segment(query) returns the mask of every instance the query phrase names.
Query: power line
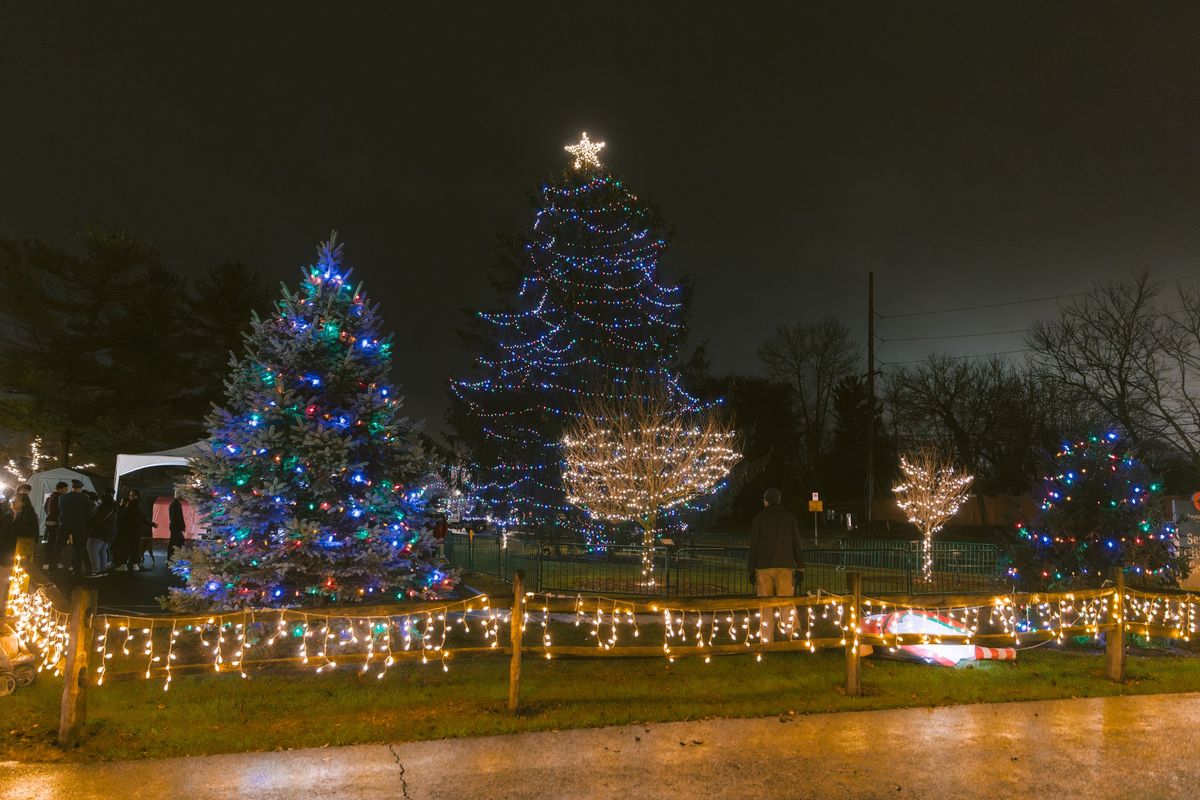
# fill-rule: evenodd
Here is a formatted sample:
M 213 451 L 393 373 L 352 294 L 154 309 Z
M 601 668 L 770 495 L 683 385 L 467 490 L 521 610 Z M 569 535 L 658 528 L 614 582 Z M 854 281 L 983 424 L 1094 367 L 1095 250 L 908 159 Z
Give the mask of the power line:
M 1030 332 L 1032 328 L 1016 329 L 943 335 L 908 337 L 890 338 L 876 337 L 882 342 L 901 342 L 922 341 L 987 336 L 1004 335 Z
M 1001 307 L 1072 298 L 1082 296 L 1088 293 L 1083 291 L 1072 293 L 993 303 L 964 306 L 897 314 L 876 314 L 881 319 L 894 319 L 942 314 L 962 311 Z
M 940 356 L 943 358 L 951 360 L 959 360 L 990 357 L 996 356 L 1009 355 L 1031 352 L 1031 348 L 1018 349 L 974 354 Z M 880 361 L 880 365 L 888 365 L 888 366 L 924 363 L 929 360 L 928 358 L 910 360 L 896 361 Z

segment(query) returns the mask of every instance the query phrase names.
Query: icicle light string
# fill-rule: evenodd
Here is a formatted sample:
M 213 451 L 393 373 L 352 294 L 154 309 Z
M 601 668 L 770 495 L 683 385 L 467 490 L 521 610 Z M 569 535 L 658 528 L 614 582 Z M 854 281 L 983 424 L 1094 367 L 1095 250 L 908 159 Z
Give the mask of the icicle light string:
M 826 595 L 783 598 L 734 598 L 703 601 L 652 602 L 597 596 L 527 595 L 525 631 L 540 623 L 540 652 L 546 657 L 661 653 L 670 663 L 681 657 L 700 657 L 706 664 L 717 654 L 753 652 L 760 661 L 764 652 L 872 644 L 895 649 L 910 645 L 1006 643 L 1019 647 L 1076 637 L 1097 638 L 1123 616 L 1130 634 L 1191 641 L 1200 615 L 1200 595 L 1124 591 L 1119 607 L 1115 588 L 1050 594 L 1019 594 L 956 598 L 940 604 L 936 597 L 864 597 L 856 609 L 848 596 Z M 248 677 L 248 666 L 302 662 L 318 674 L 339 669 L 348 661 L 381 679 L 403 658 L 438 664 L 446 671 L 455 654 L 502 652 L 511 615 L 484 596 L 402 612 L 392 609 L 252 609 L 186 617 L 96 616 L 93 646 L 98 686 L 115 677 L 160 678 L 166 692 L 182 667 Z M 41 590 L 29 592 L 29 577 L 17 562 L 11 581 L 9 613 L 21 646 L 38 654 L 41 668 L 60 675 L 68 644 L 67 615 L 55 609 Z M 958 633 L 871 633 L 863 621 L 897 613 L 933 620 L 949 620 Z M 634 647 L 656 620 L 662 626 L 661 643 Z M 581 646 L 555 645 L 555 629 L 565 625 L 565 640 L 591 642 Z M 274 657 L 272 647 L 295 641 L 293 657 Z M 482 646 L 462 645 L 462 641 L 481 641 Z
M 21 557 L 15 556 L 9 579 L 6 614 L 16 638 L 17 647 L 38 654 L 38 671 L 48 671 L 59 676 L 64 669 L 69 639 L 69 615 L 56 609 L 42 588 L 30 591 L 31 576 L 21 565 Z

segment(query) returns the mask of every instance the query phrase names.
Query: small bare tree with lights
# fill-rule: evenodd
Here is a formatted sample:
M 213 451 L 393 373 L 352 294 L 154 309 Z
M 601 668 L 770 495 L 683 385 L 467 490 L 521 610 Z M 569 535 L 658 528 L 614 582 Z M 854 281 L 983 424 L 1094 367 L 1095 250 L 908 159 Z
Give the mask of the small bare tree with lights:
M 927 583 L 932 580 L 933 570 L 932 540 L 934 535 L 959 509 L 966 499 L 974 477 L 959 470 L 933 448 L 923 448 L 901 456 L 900 465 L 903 482 L 893 488 L 899 508 L 906 513 L 909 522 L 917 526 L 924 536 L 923 577 Z
M 656 385 L 644 393 L 633 385 L 623 397 L 615 389 L 584 404 L 579 417 L 567 426 L 562 444 L 564 462 L 563 481 L 568 501 L 588 512 L 594 518 L 614 522 L 637 522 L 642 530 L 643 584 L 653 587 L 653 553 L 659 515 L 666 510 L 714 491 L 740 457 L 735 433 L 720 413 L 711 408 L 680 411 L 678 398 L 666 386 Z

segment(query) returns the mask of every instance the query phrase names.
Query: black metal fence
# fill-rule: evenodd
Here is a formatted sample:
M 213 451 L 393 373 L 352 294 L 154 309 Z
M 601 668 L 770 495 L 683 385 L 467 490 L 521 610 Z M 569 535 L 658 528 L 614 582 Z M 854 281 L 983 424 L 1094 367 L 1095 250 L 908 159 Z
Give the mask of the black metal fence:
M 754 592 L 747 569 L 747 548 L 743 546 L 713 546 L 655 547 L 652 571 L 645 571 L 642 547 L 613 545 L 598 549 L 575 543 L 548 543 L 525 538 L 476 535 L 451 532 L 446 541 L 447 560 L 462 569 L 510 581 L 516 569 L 523 569 L 530 591 L 685 597 L 753 596 Z M 798 591 L 846 592 L 846 572 L 855 571 L 862 575 L 863 591 L 873 594 L 956 593 L 999 590 L 1005 586 L 998 547 L 986 544 L 934 542 L 932 572 L 926 577 L 921 543 L 841 539 L 808 546 L 805 551 L 806 569 Z

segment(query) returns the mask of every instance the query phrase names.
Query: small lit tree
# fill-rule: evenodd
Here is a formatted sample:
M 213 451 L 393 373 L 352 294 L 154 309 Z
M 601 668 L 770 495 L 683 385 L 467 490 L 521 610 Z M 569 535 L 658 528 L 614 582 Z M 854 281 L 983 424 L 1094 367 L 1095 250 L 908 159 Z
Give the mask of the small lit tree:
M 739 458 L 735 433 L 714 408 L 680 412 L 668 388 L 658 384 L 644 393 L 636 386 L 622 388 L 629 393 L 618 396 L 616 388 L 583 403 L 583 413 L 567 426 L 561 449 L 564 457 L 563 480 L 568 502 L 585 510 L 594 518 L 615 522 L 636 522 L 642 528 L 642 555 L 644 584 L 653 586 L 653 553 L 659 513 L 716 490 Z
M 900 509 L 906 513 L 909 522 L 917 526 L 924 538 L 923 575 L 926 582 L 931 581 L 933 570 L 932 540 L 934 535 L 959 509 L 965 500 L 975 477 L 958 470 L 935 450 L 924 448 L 901 456 L 900 465 L 903 482 L 893 488 Z

